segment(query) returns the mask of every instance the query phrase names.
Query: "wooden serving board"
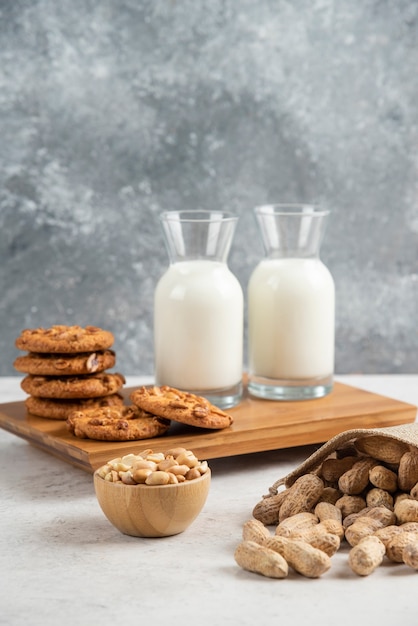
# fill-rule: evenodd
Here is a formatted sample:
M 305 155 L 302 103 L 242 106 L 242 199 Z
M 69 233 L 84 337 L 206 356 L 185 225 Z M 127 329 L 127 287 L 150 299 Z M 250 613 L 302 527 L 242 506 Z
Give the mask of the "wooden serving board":
M 416 406 L 340 383 L 335 383 L 333 391 L 324 398 L 304 401 L 280 402 L 255 399 L 245 394 L 241 403 L 228 412 L 234 416 L 234 424 L 227 429 L 214 431 L 195 428 L 172 422 L 168 433 L 162 437 L 132 442 L 106 442 L 78 439 L 67 431 L 64 421 L 37 417 L 27 413 L 24 402 L 0 404 L 0 427 L 25 439 L 36 446 L 71 464 L 91 472 L 112 458 L 147 448 L 162 452 L 174 446 L 182 446 L 192 450 L 201 459 L 211 459 L 311 444 L 321 444 L 342 431 L 357 428 L 386 427 L 415 421 L 417 410 Z M 132 388 L 123 390 L 127 399 Z

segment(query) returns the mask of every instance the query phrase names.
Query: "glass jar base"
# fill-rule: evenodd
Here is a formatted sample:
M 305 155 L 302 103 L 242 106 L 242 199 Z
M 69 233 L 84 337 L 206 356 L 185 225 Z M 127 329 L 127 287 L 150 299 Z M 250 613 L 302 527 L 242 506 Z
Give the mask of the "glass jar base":
M 241 381 L 232 387 L 210 390 L 196 390 L 188 389 L 183 390 L 205 398 L 214 405 L 223 410 L 233 407 L 240 403 L 243 393 L 243 386 Z
M 325 377 L 310 379 L 289 380 L 279 379 L 272 379 L 253 375 L 250 378 L 248 384 L 248 391 L 252 396 L 268 400 L 283 401 L 297 401 L 321 398 L 329 394 L 333 388 L 333 375 Z

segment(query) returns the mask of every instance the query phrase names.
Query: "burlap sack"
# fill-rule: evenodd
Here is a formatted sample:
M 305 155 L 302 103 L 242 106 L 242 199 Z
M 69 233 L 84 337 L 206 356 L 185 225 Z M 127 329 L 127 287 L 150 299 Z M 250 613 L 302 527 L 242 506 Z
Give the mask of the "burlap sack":
M 418 448 L 418 423 L 410 423 L 391 427 L 368 429 L 355 429 L 342 432 L 329 440 L 324 444 L 293 471 L 277 481 L 270 487 L 269 492 L 270 497 L 277 494 L 280 486 L 290 487 L 301 475 L 311 472 L 316 468 L 332 453 L 339 449 L 342 445 L 368 435 L 377 435 L 404 442 L 414 447 Z

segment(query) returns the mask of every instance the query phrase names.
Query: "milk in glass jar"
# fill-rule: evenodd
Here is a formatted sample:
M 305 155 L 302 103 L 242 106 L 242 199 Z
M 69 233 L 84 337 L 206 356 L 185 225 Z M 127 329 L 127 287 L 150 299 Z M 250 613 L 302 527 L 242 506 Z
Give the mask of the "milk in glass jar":
M 227 266 L 227 260 L 238 218 L 228 212 L 195 210 L 191 211 L 167 211 L 160 216 L 170 261 L 170 265 L 157 284 L 154 300 L 154 330 L 155 376 L 157 385 L 166 385 L 204 396 L 220 408 L 228 408 L 239 403 L 242 393 L 243 319 L 243 293 L 240 283 Z
M 335 291 L 333 278 L 319 257 L 319 253 L 327 211 L 311 205 L 269 205 L 255 208 L 255 213 L 266 251 L 266 257 L 260 262 L 251 275 L 248 288 L 249 391 L 254 396 L 276 400 L 300 400 L 320 397 L 329 393 L 333 388 L 335 316 Z

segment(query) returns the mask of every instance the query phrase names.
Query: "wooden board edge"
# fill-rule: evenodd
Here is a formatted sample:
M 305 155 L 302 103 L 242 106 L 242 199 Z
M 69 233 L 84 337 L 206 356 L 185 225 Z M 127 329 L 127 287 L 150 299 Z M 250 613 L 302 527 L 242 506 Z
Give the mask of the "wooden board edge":
M 340 428 L 342 419 L 327 423 L 327 429 L 315 427 L 308 430 L 304 427 L 304 443 L 300 444 L 300 434 L 294 433 L 285 436 L 286 442 L 283 446 L 283 438 L 280 427 L 270 430 L 265 437 L 257 440 L 257 450 L 253 450 L 253 440 L 249 433 L 240 433 L 241 437 L 236 438 L 230 447 L 227 441 L 222 445 L 214 446 L 203 440 L 199 441 L 196 436 L 188 437 L 178 436 L 177 440 L 169 439 L 170 446 L 181 444 L 188 449 L 192 449 L 199 458 L 207 460 L 231 457 L 277 450 L 278 451 L 296 447 L 302 447 L 316 444 L 321 445 L 331 438 L 346 430 L 361 428 L 376 428 L 376 414 L 351 419 L 348 424 L 344 419 L 344 427 Z M 382 413 L 380 422 L 378 427 L 386 427 L 415 422 L 417 408 L 413 407 L 400 411 L 395 415 Z M 96 450 L 93 454 L 85 453 L 89 460 L 87 464 L 66 455 L 64 459 L 88 471 L 92 472 L 109 460 L 109 455 L 98 454 Z M 164 450 L 168 447 L 164 445 L 165 437 L 153 439 L 125 443 L 120 452 L 121 455 L 150 446 L 157 450 Z M 314 427 L 315 422 L 311 422 Z
M 90 451 L 47 432 L 40 432 L 33 428 L 24 419 L 16 418 L 10 422 L 10 417 L 1 411 L 2 406 L 19 405 L 23 402 L 10 402 L 0 406 L 0 427 L 7 431 L 24 439 L 36 447 L 74 466 L 91 473 L 98 467 L 114 456 L 122 455 L 134 449 L 138 450 L 147 447 L 166 449 L 165 442 L 170 446 L 183 444 L 194 451 L 200 458 L 209 460 L 217 458 L 222 458 L 322 443 L 339 433 L 353 428 L 384 427 L 414 422 L 416 418 L 417 406 L 401 401 L 387 398 L 392 403 L 378 411 L 352 416 L 343 415 L 294 424 L 294 432 L 283 434 L 290 425 L 278 423 L 257 430 L 260 436 L 257 442 L 257 449 L 254 449 L 254 429 L 227 434 L 214 444 L 204 436 L 183 434 L 132 442 L 120 442 L 110 450 Z M 340 389 L 359 391 L 381 398 L 387 397 L 338 382 Z M 299 438 L 303 430 L 303 443 Z

